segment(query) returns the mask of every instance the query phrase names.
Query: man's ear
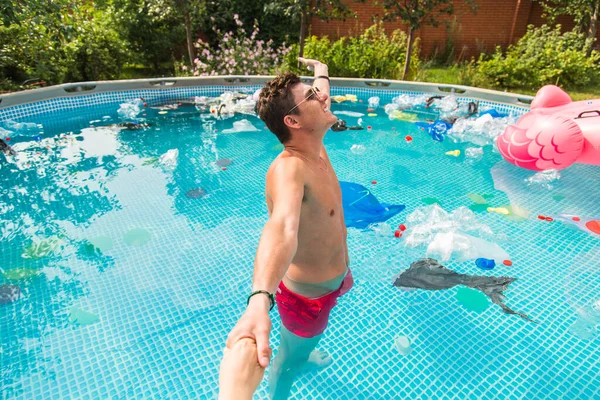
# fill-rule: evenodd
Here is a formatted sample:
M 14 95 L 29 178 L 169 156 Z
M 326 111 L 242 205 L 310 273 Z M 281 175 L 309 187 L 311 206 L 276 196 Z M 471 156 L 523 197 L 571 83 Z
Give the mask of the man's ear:
M 292 115 L 286 115 L 284 118 L 284 124 L 290 128 L 299 128 L 300 126 L 300 124 L 296 118 Z

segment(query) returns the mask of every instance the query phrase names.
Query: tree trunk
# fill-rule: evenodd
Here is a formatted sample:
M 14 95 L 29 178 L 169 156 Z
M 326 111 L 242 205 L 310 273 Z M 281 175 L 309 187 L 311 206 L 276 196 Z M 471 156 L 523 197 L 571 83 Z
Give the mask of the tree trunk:
M 404 69 L 402 76 L 402 80 L 405 80 L 410 68 L 410 64 L 411 60 L 413 43 L 414 35 L 414 30 L 411 26 L 411 28 L 409 28 L 408 37 L 407 49 L 406 53 Z
M 187 43 L 188 54 L 190 63 L 193 69 L 195 56 L 194 45 L 192 35 L 191 17 L 190 16 L 189 10 L 186 9 L 184 12 L 185 24 L 186 35 Z
M 597 0 L 592 14 L 590 19 L 590 23 L 587 35 L 588 38 L 596 38 L 597 30 L 598 19 L 600 15 L 600 0 Z M 591 49 L 587 52 L 589 52 L 588 57 L 591 53 Z
M 303 55 L 306 33 L 307 17 L 307 13 L 303 10 L 301 17 L 300 37 L 299 40 L 299 56 L 302 57 Z

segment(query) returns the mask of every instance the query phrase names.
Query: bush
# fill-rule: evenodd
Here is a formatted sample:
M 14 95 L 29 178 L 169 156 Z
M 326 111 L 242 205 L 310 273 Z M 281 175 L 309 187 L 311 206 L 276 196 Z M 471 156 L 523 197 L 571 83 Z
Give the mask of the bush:
M 526 35 L 521 38 L 517 44 L 509 46 L 505 54 L 498 48 L 488 61 L 484 56 L 480 57 L 478 71 L 493 86 L 500 88 L 525 88 L 534 90 L 546 84 L 554 84 L 569 87 L 583 87 L 600 81 L 600 53 L 594 51 L 588 56 L 593 41 L 586 39 L 585 34 L 574 31 L 561 34 L 560 24 L 553 28 L 545 25 L 539 28 L 529 26 Z
M 198 53 L 191 71 L 183 62 L 176 69 L 178 75 L 201 75 L 199 76 L 232 74 L 239 75 L 263 75 L 272 73 L 291 49 L 284 44 L 276 49 L 272 40 L 266 42 L 256 39 L 260 29 L 255 21 L 252 34 L 248 37 L 242 23 L 235 13 L 234 18 L 237 25 L 236 33 L 228 32 L 223 35 L 219 30 L 214 31 L 219 38 L 220 45 L 218 49 L 213 50 L 208 43 L 200 39 L 195 43 Z
M 112 26 L 112 19 L 108 13 L 98 11 L 94 13 L 85 10 L 74 9 L 72 15 L 66 13 L 59 18 L 65 23 L 41 23 L 34 18 L 23 23 L 0 26 L 0 79 L 7 79 L 19 83 L 31 78 L 36 78 L 50 84 L 58 84 L 70 80 L 93 80 L 118 78 L 125 59 L 126 46 Z
M 389 79 L 400 79 L 403 70 L 407 45 L 407 36 L 402 30 L 395 30 L 389 38 L 381 22 L 370 27 L 359 37 L 344 37 L 332 43 L 328 37 L 317 38 L 315 35 L 306 39 L 304 51 L 304 57 L 317 59 L 328 64 L 330 76 Z M 298 73 L 306 73 L 305 69 L 297 69 L 298 46 L 294 45 L 292 50 L 285 58 L 283 69 Z M 419 43 L 418 38 L 414 43 L 411 61 L 411 71 L 417 70 L 420 63 L 419 58 Z
M 66 77 L 68 81 L 80 81 L 101 80 L 118 79 L 120 75 L 127 56 L 125 43 L 111 26 L 111 19 L 98 16 L 90 20 L 84 21 L 76 27 L 75 39 L 65 46 L 65 51 L 69 61 L 68 71 Z

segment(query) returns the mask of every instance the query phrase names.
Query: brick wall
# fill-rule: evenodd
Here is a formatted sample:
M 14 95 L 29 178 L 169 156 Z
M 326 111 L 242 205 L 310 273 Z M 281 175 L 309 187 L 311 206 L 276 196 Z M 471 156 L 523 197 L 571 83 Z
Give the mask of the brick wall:
M 454 16 L 440 18 L 441 22 L 451 22 L 455 17 L 459 19 L 458 28 L 454 33 L 456 48 L 456 54 L 459 58 L 466 59 L 477 56 L 482 51 L 493 51 L 496 46 L 506 47 L 511 41 L 515 42 L 525 34 L 527 25 L 532 24 L 539 26 L 545 22 L 541 16 L 543 11 L 539 3 L 528 0 L 477 0 L 478 8 L 475 15 L 463 2 L 456 1 Z M 345 21 L 334 21 L 326 22 L 313 17 L 310 22 L 310 34 L 318 36 L 329 36 L 332 40 L 344 36 L 355 36 L 371 25 L 373 16 L 382 15 L 382 9 L 371 4 L 355 3 L 351 0 L 346 0 L 346 4 L 358 13 L 358 18 Z M 426 26 L 417 31 L 417 35 L 421 40 L 421 56 L 426 57 L 433 55 L 436 51 L 442 51 L 449 36 L 449 30 L 446 24 L 442 23 L 437 28 Z M 386 31 L 391 32 L 396 29 L 406 30 L 406 26 L 397 22 L 384 24 Z M 562 23 L 564 29 L 571 29 L 575 24 L 568 18 L 559 18 L 558 22 Z

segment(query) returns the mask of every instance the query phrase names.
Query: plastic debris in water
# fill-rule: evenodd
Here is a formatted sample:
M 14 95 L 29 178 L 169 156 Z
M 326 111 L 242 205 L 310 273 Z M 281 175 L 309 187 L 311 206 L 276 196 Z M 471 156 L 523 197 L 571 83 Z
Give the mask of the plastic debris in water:
M 135 119 L 142 110 L 144 106 L 144 102 L 140 99 L 135 99 L 128 102 L 120 104 L 120 107 L 117 112 L 120 117 L 124 119 Z
M 560 174 L 558 170 L 551 169 L 537 173 L 530 177 L 525 179 L 525 182 L 529 185 L 527 186 L 534 185 L 538 185 L 544 187 L 548 189 L 553 189 L 553 183 L 560 179 Z
M 159 163 L 164 166 L 171 167 L 176 167 L 179 153 L 178 149 L 170 149 L 172 150 L 168 150 L 165 154 L 161 155 L 159 159 Z
M 186 197 L 194 199 L 200 198 L 206 195 L 206 191 L 202 188 L 193 188 L 195 189 L 191 189 L 186 192 Z
M 474 202 L 477 204 L 487 204 L 487 200 L 482 196 L 478 194 L 472 193 L 467 194 L 467 196 Z
M 510 205 L 505 208 L 509 211 L 509 215 L 505 215 L 507 219 L 511 220 L 515 222 L 520 222 L 525 220 L 529 218 L 529 213 L 525 208 L 515 205 Z
M 232 162 L 232 160 L 227 158 L 221 158 L 223 159 L 219 159 L 215 162 L 217 166 L 221 167 L 225 167 L 229 166 Z
M 574 312 L 577 318 L 573 325 L 569 328 L 569 332 L 584 340 L 594 340 L 598 335 L 598 329 L 600 326 L 600 268 L 598 268 L 598 260 L 600 260 L 600 249 L 596 248 L 593 251 L 579 253 L 574 259 L 571 267 L 567 269 L 567 273 L 563 283 L 564 287 L 566 300 Z
M 463 285 L 480 291 L 490 298 L 491 301 L 501 307 L 504 313 L 509 314 L 515 314 L 528 321 L 533 322 L 527 315 L 513 310 L 504 304 L 505 296 L 503 292 L 508 289 L 509 284 L 516 280 L 516 278 L 501 276 L 483 276 L 460 274 L 445 267 L 432 258 L 426 258 L 412 263 L 409 268 L 395 278 L 393 285 L 402 288 L 415 288 L 429 290 L 440 290 L 449 289 L 456 286 Z
M 342 115 L 346 116 L 360 118 L 358 117 L 362 117 L 366 114 L 363 113 L 351 111 L 334 111 L 333 114 L 338 115 Z
M 151 238 L 150 232 L 144 229 L 138 228 L 130 230 L 124 235 L 124 240 L 126 244 L 133 246 L 141 246 L 147 243 Z
M 495 261 L 493 259 L 479 258 L 475 261 L 477 267 L 484 270 L 492 270 L 496 265 Z
M 223 135 L 224 134 L 228 134 L 242 132 L 253 132 L 260 131 L 248 120 L 244 119 L 242 120 L 233 122 L 233 127 L 229 129 L 226 129 L 222 130 Z
M 39 240 L 35 240 L 28 246 L 23 249 L 22 257 L 25 258 L 38 259 L 46 256 L 54 252 L 60 248 L 63 242 L 56 236 L 45 239 Z
M 447 155 L 456 157 L 460 156 L 461 153 L 460 150 L 452 150 L 454 151 L 449 151 L 445 153 Z
M 394 339 L 394 345 L 395 347 L 401 355 L 409 355 L 412 351 L 412 343 L 411 339 L 407 336 L 399 336 Z
M 487 210 L 488 212 L 501 214 L 504 215 L 508 215 L 510 214 L 509 210 L 503 207 L 495 207 L 497 208 L 492 207 L 488 207 Z
M 472 147 L 465 149 L 465 157 L 468 159 L 473 160 L 477 160 L 482 158 L 483 156 L 483 148 L 475 148 Z
M 365 146 L 357 144 L 353 144 L 350 150 L 353 154 L 355 154 L 359 155 L 365 153 L 366 149 Z
M 78 308 L 73 306 L 70 310 L 69 315 L 69 321 L 72 323 L 82 325 L 84 326 L 93 324 L 99 321 L 99 317 L 96 315 L 87 311 Z
M 8 285 L 0 285 L 0 304 L 6 304 L 11 303 L 19 299 L 21 295 L 21 291 L 19 287 L 14 285 Z
M 375 96 L 368 98 L 368 107 L 373 108 L 378 108 L 380 103 L 380 98 L 376 96 Z
M 110 237 L 106 236 L 95 236 L 97 237 L 90 238 L 89 241 L 94 247 L 99 249 L 102 252 L 112 249 L 113 245 L 112 239 Z
M 11 280 L 25 280 L 36 276 L 40 274 L 40 270 L 36 269 L 28 268 L 19 268 L 15 269 L 4 271 L 3 275 L 6 279 Z
M 470 311 L 473 311 L 478 313 L 482 312 L 488 308 L 490 304 L 489 300 L 485 294 L 477 290 L 466 287 L 459 287 L 456 294 L 456 298 L 459 303 L 465 308 Z

